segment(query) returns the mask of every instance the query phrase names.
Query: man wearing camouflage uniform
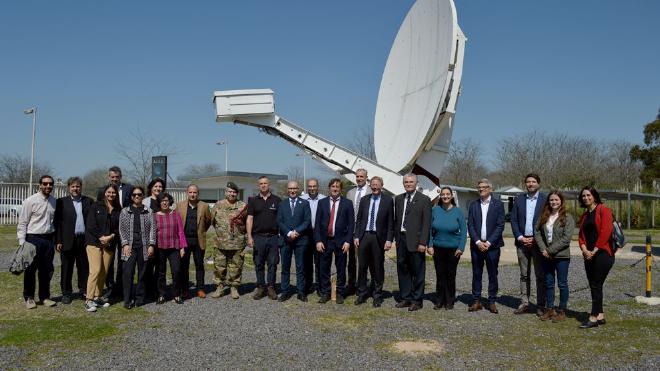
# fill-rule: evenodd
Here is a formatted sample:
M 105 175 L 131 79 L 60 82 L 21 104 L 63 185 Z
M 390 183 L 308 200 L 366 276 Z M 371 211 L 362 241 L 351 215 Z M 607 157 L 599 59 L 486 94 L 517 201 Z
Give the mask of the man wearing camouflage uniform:
M 246 205 L 243 201 L 238 200 L 238 186 L 232 182 L 228 182 L 225 191 L 225 200 L 217 201 L 212 211 L 213 223 L 216 235 L 214 239 L 215 249 L 214 261 L 215 271 L 214 283 L 218 286 L 210 297 L 218 298 L 224 295 L 226 287 L 230 286 L 231 297 L 235 299 L 239 298 L 238 290 L 241 280 L 244 257 L 244 249 L 246 245 L 245 227 Z

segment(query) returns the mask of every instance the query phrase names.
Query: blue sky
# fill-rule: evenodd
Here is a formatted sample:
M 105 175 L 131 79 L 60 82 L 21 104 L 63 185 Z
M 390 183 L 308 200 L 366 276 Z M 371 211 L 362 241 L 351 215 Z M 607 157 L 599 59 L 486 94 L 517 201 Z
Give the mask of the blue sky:
M 46 160 L 60 176 L 81 175 L 92 168 L 124 163 L 114 150 L 117 142 L 126 141 L 130 130 L 137 127 L 180 148 L 180 153 L 170 158 L 170 172 L 175 178 L 188 164 L 216 162 L 224 167 L 224 150 L 214 142 L 228 138 L 231 170 L 277 173 L 301 162 L 292 145 L 248 127 L 216 124 L 211 100 L 213 90 L 268 88 L 275 90 L 276 110 L 283 117 L 340 144 L 348 142 L 355 128 L 372 124 L 381 75 L 394 37 L 413 1 L 256 1 L 70 1 L 64 2 L 26 0 L 0 3 L 0 154 L 30 154 L 31 119 L 21 112 L 32 105 L 38 106 L 37 160 Z M 643 124 L 652 121 L 660 107 L 660 29 L 658 23 L 660 0 L 524 1 L 456 0 L 459 22 L 468 39 L 465 58 L 462 95 L 459 102 L 454 140 L 472 137 L 483 144 L 487 154 L 492 154 L 499 138 L 536 130 L 563 132 L 605 140 L 621 138 L 641 144 Z

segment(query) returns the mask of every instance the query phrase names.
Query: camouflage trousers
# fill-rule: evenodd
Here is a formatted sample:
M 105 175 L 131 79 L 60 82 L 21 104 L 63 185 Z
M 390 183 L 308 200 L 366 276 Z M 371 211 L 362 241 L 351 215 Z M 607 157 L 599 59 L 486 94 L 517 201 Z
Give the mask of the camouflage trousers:
M 241 250 L 228 250 L 216 249 L 214 257 L 214 284 L 221 286 L 229 286 L 238 288 L 241 281 L 242 272 L 244 261 L 245 252 Z

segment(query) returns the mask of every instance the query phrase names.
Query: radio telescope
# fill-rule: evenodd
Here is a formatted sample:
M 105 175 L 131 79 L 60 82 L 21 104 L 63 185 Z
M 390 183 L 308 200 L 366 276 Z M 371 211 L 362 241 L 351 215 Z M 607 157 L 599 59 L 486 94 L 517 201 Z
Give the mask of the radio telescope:
M 425 193 L 435 199 L 440 181 L 437 176 L 442 168 L 449 148 L 454 122 L 456 103 L 460 90 L 464 51 L 466 39 L 458 24 L 454 0 L 418 0 L 412 6 L 400 27 L 390 52 L 382 77 L 376 109 L 374 126 L 375 162 L 317 135 L 277 115 L 274 106 L 274 92 L 269 89 L 214 91 L 216 122 L 241 124 L 258 127 L 267 133 L 278 136 L 307 152 L 333 170 L 354 182 L 354 172 L 360 168 L 366 169 L 370 176 L 377 175 L 383 178 L 386 189 L 395 194 L 403 192 L 402 176 L 409 172 L 417 174 Z

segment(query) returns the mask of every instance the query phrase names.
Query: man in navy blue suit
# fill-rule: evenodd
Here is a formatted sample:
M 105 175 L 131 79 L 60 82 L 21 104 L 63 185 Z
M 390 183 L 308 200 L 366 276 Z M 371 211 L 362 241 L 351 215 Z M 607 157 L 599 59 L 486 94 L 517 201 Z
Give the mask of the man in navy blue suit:
M 292 254 L 295 256 L 297 298 L 303 302 L 307 301 L 305 289 L 304 264 L 304 254 L 307 247 L 308 241 L 307 231 L 310 227 L 311 219 L 311 213 L 308 201 L 301 199 L 298 194 L 299 190 L 298 183 L 294 181 L 289 181 L 287 185 L 288 198 L 281 201 L 277 214 L 277 220 L 280 236 L 280 252 L 282 265 L 281 276 L 281 292 L 277 301 L 284 302 L 292 295 L 289 291 L 290 287 L 290 271 Z
M 495 303 L 497 297 L 498 287 L 498 267 L 500 255 L 500 248 L 504 246 L 503 236 L 505 215 L 503 203 L 499 200 L 491 197 L 492 185 L 488 179 L 481 179 L 478 183 L 478 188 L 480 199 L 473 202 L 469 205 L 468 222 L 468 231 L 470 238 L 471 261 L 473 274 L 472 283 L 473 304 L 469 307 L 469 311 L 477 311 L 482 309 L 481 300 L 483 266 L 485 262 L 488 274 L 488 310 L 492 313 L 499 313 Z
M 333 255 L 337 274 L 337 289 L 336 304 L 343 304 L 344 300 L 346 277 L 346 257 L 351 244 L 354 230 L 354 215 L 353 202 L 341 196 L 342 184 L 340 179 L 334 178 L 329 181 L 329 196 L 319 201 L 315 220 L 314 235 L 317 250 L 321 255 L 320 261 L 321 269 L 321 296 L 318 303 L 326 303 L 330 298 L 330 271 Z
M 514 313 L 521 314 L 529 311 L 530 289 L 530 275 L 532 262 L 536 280 L 537 304 L 537 314 L 542 315 L 544 311 L 546 294 L 543 270 L 541 264 L 541 256 L 534 238 L 534 231 L 537 224 L 547 198 L 545 194 L 540 192 L 540 178 L 538 174 L 531 173 L 525 176 L 525 184 L 527 192 L 516 197 L 511 214 L 511 227 L 514 236 L 520 270 L 520 293 L 521 303 Z

